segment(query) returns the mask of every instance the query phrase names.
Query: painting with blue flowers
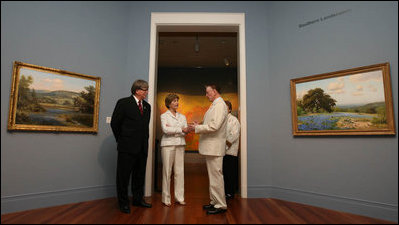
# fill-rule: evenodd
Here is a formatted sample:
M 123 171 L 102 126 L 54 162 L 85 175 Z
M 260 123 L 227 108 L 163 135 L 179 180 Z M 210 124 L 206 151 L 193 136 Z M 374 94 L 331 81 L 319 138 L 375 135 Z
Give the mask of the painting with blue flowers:
M 291 80 L 291 99 L 293 131 L 293 135 L 394 135 L 395 133 L 392 98 L 389 69 L 389 63 L 375 65 L 310 76 Z

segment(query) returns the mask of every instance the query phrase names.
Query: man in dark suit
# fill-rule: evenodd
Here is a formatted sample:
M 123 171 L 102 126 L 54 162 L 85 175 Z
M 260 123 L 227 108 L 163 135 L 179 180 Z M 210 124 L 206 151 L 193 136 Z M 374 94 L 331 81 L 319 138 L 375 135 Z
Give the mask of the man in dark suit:
M 151 208 L 152 206 L 144 201 L 144 190 L 146 166 L 148 151 L 149 125 L 151 110 L 151 106 L 144 100 L 148 93 L 148 83 L 143 80 L 136 80 L 133 84 L 131 90 L 132 96 L 119 99 L 112 114 L 111 127 L 117 143 L 118 156 L 117 163 L 117 179 L 116 183 L 118 200 L 120 211 L 124 213 L 130 213 L 130 209 L 128 195 L 128 188 L 130 175 L 132 180 L 131 185 L 133 197 L 132 205 L 137 206 Z

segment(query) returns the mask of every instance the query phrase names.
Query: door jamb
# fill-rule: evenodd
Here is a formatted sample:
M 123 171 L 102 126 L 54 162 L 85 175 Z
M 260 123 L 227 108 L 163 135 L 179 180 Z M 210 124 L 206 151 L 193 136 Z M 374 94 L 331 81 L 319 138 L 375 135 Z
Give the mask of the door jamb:
M 185 26 L 185 31 L 187 31 L 186 26 L 196 29 L 201 29 L 218 31 L 218 28 L 225 29 L 238 28 L 238 59 L 237 68 L 239 76 L 238 84 L 239 96 L 239 119 L 241 124 L 240 147 L 240 194 L 242 198 L 247 198 L 247 118 L 246 95 L 246 67 L 245 34 L 245 13 L 178 13 L 151 13 L 150 49 L 149 60 L 149 87 L 148 100 L 153 109 L 151 113 L 151 118 L 149 126 L 149 147 L 145 180 L 145 196 L 151 196 L 153 188 L 153 157 L 155 141 L 155 132 L 156 100 L 157 51 L 158 33 L 160 28 L 164 27 L 175 28 Z

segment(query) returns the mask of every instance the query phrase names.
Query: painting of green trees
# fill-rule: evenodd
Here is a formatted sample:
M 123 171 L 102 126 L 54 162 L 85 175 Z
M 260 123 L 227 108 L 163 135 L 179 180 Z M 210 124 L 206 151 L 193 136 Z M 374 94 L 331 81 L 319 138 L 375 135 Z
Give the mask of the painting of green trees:
M 299 131 L 332 130 L 371 130 L 386 129 L 388 125 L 387 121 L 386 106 L 384 92 L 383 77 L 381 71 L 371 71 L 373 72 L 363 73 L 301 83 L 296 85 L 296 104 L 297 126 Z
M 16 88 L 15 89 L 16 96 L 15 101 L 15 112 L 14 116 L 15 126 L 22 125 L 26 126 L 29 125 L 35 126 L 64 127 L 68 128 L 71 127 L 84 129 L 88 128 L 92 128 L 97 125 L 96 120 L 96 103 L 99 93 L 96 79 L 86 79 L 86 77 L 80 77 L 74 74 L 70 75 L 66 75 L 49 71 L 27 67 L 22 67 L 18 69 L 19 74 L 15 75 Z
M 39 92 L 29 86 L 34 82 L 32 76 L 22 76 L 19 82 L 18 95 L 18 99 L 16 119 L 17 124 L 55 125 L 60 126 L 82 126 L 91 127 L 93 123 L 95 88 L 91 85 L 83 88 L 86 90 L 80 92 L 80 93 L 64 90 L 49 91 L 39 90 Z

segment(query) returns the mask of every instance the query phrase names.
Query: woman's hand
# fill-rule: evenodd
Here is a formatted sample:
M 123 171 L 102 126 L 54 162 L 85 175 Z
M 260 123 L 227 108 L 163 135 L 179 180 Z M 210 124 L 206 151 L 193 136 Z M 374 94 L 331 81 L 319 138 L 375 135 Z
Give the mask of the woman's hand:
M 190 132 L 190 131 L 189 127 L 186 127 L 182 129 L 183 132 L 187 134 Z

